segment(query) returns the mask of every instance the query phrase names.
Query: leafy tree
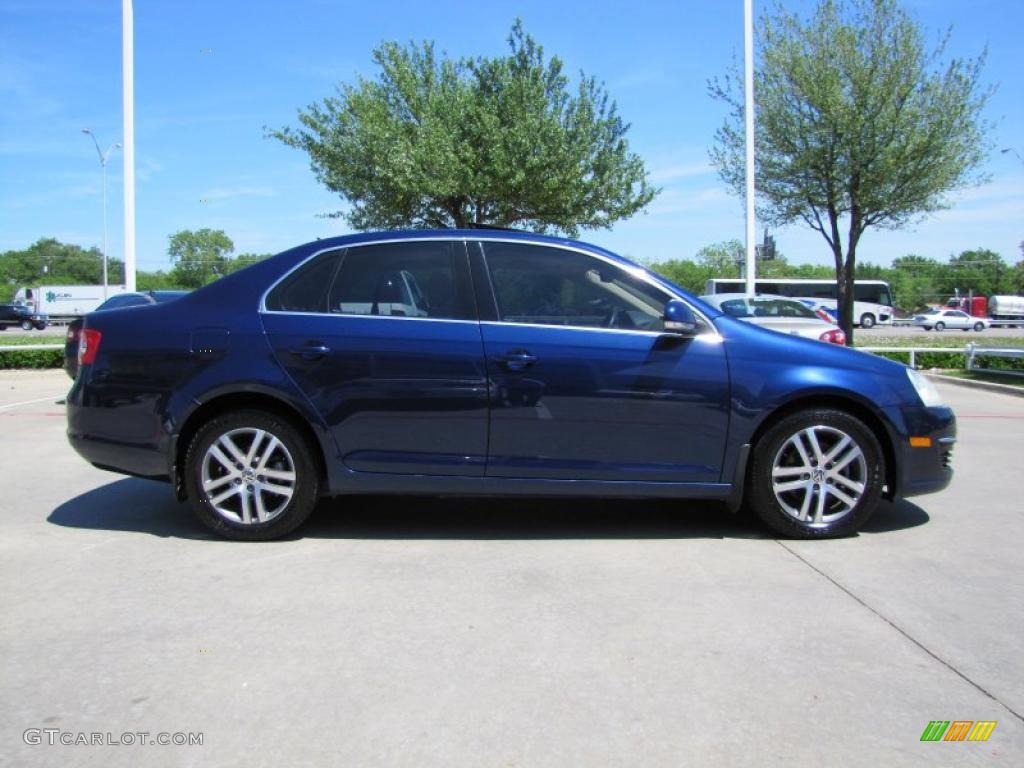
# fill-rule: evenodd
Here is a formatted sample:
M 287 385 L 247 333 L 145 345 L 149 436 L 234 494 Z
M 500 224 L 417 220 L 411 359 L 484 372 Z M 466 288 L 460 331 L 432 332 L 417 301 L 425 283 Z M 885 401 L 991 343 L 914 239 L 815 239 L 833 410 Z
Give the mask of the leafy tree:
M 714 277 L 725 278 L 740 277 L 740 263 L 745 259 L 745 246 L 740 241 L 733 239 L 702 247 L 696 254 L 697 261 L 712 270 Z
M 840 325 L 853 338 L 853 290 L 857 247 L 867 227 L 898 229 L 916 218 L 946 206 L 945 194 L 977 181 L 975 174 L 985 155 L 985 124 L 980 116 L 990 94 L 979 82 L 984 57 L 941 62 L 948 35 L 932 51 L 926 48 L 923 32 L 894 0 L 822 0 L 807 21 L 781 7 L 761 21 L 758 37 L 759 66 L 755 75 L 757 175 L 760 214 L 773 225 L 803 222 L 821 234 L 832 250 L 840 292 Z M 711 156 L 722 177 L 738 196 L 744 194 L 744 110 L 742 78 L 733 75 L 711 83 L 711 94 L 731 107 L 731 114 L 717 133 Z
M 226 274 L 230 274 L 270 257 L 273 254 L 265 254 L 243 253 L 227 261 L 225 265 Z
M 1012 291 L 1009 268 L 1000 255 L 988 249 L 975 249 L 963 252 L 957 256 L 951 256 L 949 260 L 950 267 L 949 278 L 953 281 L 953 285 L 947 287 L 950 293 L 956 288 L 965 293 L 971 290 L 978 294 L 988 295 Z
M 182 230 L 170 236 L 168 252 L 173 265 L 172 278 L 180 286 L 192 289 L 200 287 L 230 272 L 230 260 L 228 256 L 234 249 L 233 241 L 222 231 L 205 228 L 196 231 Z
M 515 225 L 576 235 L 580 229 L 606 227 L 643 209 L 659 191 L 649 186 L 642 158 L 630 152 L 625 136 L 630 126 L 622 121 L 602 84 L 583 75 L 572 94 L 559 57 L 549 58 L 517 19 L 508 38 L 509 56 L 455 60 L 436 54 L 432 43 L 401 45 L 387 41 L 372 53 L 380 71 L 377 78 L 339 86 L 338 94 L 299 112 L 300 129 L 271 130 L 267 134 L 308 153 L 317 180 L 350 202 L 351 208 L 344 216 L 355 229 L 465 226 L 470 224 Z
M 77 245 L 63 243 L 53 238 L 42 238 L 23 250 L 10 250 L 0 255 L 0 299 L 8 301 L 19 287 L 46 284 L 67 285 L 80 284 L 100 284 L 102 280 L 102 253 L 96 248 L 83 248 Z M 123 264 L 120 260 L 108 259 L 108 281 L 112 286 L 123 283 Z
M 696 295 L 704 295 L 706 284 L 708 279 L 721 276 L 706 264 L 699 263 L 688 260 L 671 260 L 650 265 L 651 269 L 667 278 L 676 284 Z

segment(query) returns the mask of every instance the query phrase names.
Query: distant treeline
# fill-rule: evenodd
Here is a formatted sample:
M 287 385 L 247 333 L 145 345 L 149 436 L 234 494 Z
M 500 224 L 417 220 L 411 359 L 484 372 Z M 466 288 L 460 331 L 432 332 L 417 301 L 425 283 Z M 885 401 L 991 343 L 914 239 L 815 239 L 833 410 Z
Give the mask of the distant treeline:
M 987 249 L 974 249 L 950 257 L 944 262 L 915 254 L 895 259 L 889 268 L 862 262 L 857 269 L 857 279 L 883 279 L 890 283 L 896 305 L 910 312 L 927 304 L 939 304 L 960 290 L 960 294 L 1024 294 L 1024 259 L 1011 266 L 999 254 Z M 234 244 L 223 231 L 204 229 L 196 231 L 183 230 L 170 236 L 168 248 L 169 270 L 137 271 L 137 289 L 194 289 L 271 255 L 246 253 L 233 256 Z M 8 301 L 20 286 L 45 284 L 98 284 L 102 282 L 102 253 L 97 249 L 64 243 L 44 237 L 23 250 L 12 250 L 0 254 L 0 301 Z M 692 258 L 653 263 L 648 266 L 696 294 L 702 294 L 709 278 L 740 277 L 739 264 L 744 250 L 742 244 L 734 240 L 704 247 Z M 775 260 L 758 263 L 758 277 L 834 278 L 834 269 L 828 265 L 790 264 L 782 253 Z M 110 258 L 108 283 L 123 284 L 123 262 Z

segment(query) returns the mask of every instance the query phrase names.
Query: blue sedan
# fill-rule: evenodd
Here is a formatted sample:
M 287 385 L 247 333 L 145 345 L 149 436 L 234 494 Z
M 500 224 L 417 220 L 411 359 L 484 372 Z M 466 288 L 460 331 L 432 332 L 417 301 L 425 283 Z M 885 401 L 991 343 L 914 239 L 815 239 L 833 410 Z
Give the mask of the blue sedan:
M 851 535 L 870 517 L 880 500 L 938 491 L 949 484 L 956 420 L 927 379 L 905 366 L 856 351 L 764 330 L 723 314 L 663 278 L 601 248 L 568 240 L 512 232 L 447 230 L 352 235 L 300 245 L 172 302 L 87 315 L 79 340 L 80 369 L 66 403 L 71 446 L 96 467 L 168 482 L 212 531 L 233 539 L 264 540 L 285 535 L 303 523 L 321 497 L 362 493 L 652 497 L 719 500 L 734 510 L 745 504 L 783 537 L 817 538 Z

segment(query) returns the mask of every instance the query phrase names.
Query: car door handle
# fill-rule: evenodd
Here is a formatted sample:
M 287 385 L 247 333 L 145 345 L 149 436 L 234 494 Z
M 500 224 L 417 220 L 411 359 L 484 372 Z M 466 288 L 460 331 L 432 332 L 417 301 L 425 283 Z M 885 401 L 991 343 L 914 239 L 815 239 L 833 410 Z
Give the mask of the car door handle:
M 311 344 L 289 349 L 289 353 L 293 355 L 298 356 L 307 361 L 312 361 L 320 359 L 330 352 L 330 348 L 322 344 Z
M 496 360 L 500 365 L 511 371 L 520 371 L 525 370 L 537 362 L 537 357 L 524 350 L 512 350 L 505 355 L 497 357 Z

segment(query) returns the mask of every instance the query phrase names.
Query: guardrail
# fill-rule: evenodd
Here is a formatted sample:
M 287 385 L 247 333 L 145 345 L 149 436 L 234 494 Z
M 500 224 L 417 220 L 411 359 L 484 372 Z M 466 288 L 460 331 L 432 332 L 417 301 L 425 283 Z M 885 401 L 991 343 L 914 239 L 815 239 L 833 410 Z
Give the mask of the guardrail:
M 4 345 L 0 346 L 0 352 L 6 352 L 22 350 L 63 350 L 65 346 L 64 344 L 31 344 L 29 345 Z
M 909 367 L 916 369 L 916 354 L 921 353 L 953 353 L 965 355 L 965 370 L 975 370 L 974 362 L 977 357 L 999 357 L 1019 359 L 1024 359 L 1024 348 L 997 348 L 979 347 L 975 342 L 970 342 L 964 348 L 952 347 L 869 347 L 854 346 L 856 350 L 872 353 L 884 352 L 889 353 L 899 352 L 909 354 Z M 1006 371 L 999 369 L 984 369 L 988 372 L 1006 373 L 1010 375 L 1024 375 L 1024 373 L 1016 371 Z
M 885 352 L 892 352 L 909 353 L 909 367 L 916 369 L 916 354 L 932 352 L 964 354 L 966 357 L 966 350 L 959 348 L 925 347 L 867 347 L 855 346 L 851 348 L 861 351 L 870 353 Z
M 965 347 L 965 355 L 966 359 L 965 366 L 968 371 L 975 370 L 975 362 L 978 357 L 998 357 L 1016 359 L 1024 359 L 1024 348 L 994 348 L 980 347 L 972 342 Z M 988 373 L 996 373 L 1019 376 L 1024 376 L 1024 372 L 1018 371 L 1010 371 L 998 369 L 983 369 Z

